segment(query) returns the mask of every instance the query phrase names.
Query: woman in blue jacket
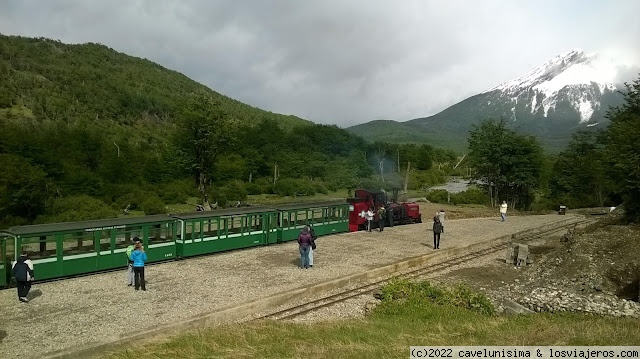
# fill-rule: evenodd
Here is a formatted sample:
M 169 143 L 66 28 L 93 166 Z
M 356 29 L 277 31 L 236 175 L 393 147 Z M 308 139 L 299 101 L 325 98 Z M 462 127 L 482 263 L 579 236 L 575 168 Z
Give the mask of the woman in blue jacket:
M 138 242 L 135 245 L 135 250 L 131 254 L 131 259 L 133 262 L 134 279 L 135 285 L 135 290 L 137 290 L 141 287 L 143 291 L 146 291 L 145 283 L 144 270 L 144 265 L 147 260 L 147 256 L 143 249 L 142 244 Z

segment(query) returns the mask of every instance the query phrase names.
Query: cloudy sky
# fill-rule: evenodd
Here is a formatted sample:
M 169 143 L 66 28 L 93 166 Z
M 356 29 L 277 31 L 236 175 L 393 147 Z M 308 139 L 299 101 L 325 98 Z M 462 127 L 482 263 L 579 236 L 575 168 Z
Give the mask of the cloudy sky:
M 292 114 L 320 123 L 336 124 L 345 127 L 378 119 L 408 120 L 433 114 L 468 97 L 522 74 L 556 55 L 578 48 L 613 56 L 623 66 L 640 65 L 640 1 L 632 0 L 287 0 L 0 0 L 0 33 L 58 39 L 67 43 L 99 42 L 124 53 L 149 59 L 166 67 L 179 71 L 219 92 L 254 106 L 280 113 Z

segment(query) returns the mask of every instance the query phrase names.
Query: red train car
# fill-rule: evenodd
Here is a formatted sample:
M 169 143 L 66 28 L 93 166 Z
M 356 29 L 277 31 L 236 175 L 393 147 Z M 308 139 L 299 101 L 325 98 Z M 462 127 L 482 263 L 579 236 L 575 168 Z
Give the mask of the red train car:
M 397 202 L 397 190 L 394 191 L 393 197 L 390 202 L 385 192 L 375 192 L 362 189 L 355 190 L 355 196 L 346 200 L 350 204 L 349 213 L 349 231 L 353 232 L 366 228 L 366 220 L 363 213 L 370 209 L 375 213 L 372 225 L 374 228 L 379 226 L 380 219 L 377 213 L 380 207 L 385 207 L 387 215 L 386 226 L 414 223 L 420 223 L 422 222 L 418 204 L 413 202 Z

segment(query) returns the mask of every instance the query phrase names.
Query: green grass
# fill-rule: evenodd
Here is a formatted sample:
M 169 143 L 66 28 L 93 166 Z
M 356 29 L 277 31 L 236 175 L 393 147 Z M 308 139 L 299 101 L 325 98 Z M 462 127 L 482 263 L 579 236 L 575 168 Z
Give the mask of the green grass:
M 166 341 L 159 341 L 126 349 L 107 355 L 108 359 L 183 358 L 407 358 L 410 345 L 438 346 L 449 345 L 573 345 L 635 345 L 640 337 L 640 322 L 636 319 L 626 318 L 610 318 L 576 314 L 542 314 L 514 316 L 497 316 L 466 308 L 483 300 L 479 295 L 463 290 L 445 300 L 435 294 L 440 290 L 426 285 L 430 289 L 414 290 L 401 285 L 386 291 L 397 299 L 387 299 L 364 319 L 298 324 L 267 321 L 222 326 L 205 330 L 192 331 Z M 404 292 L 411 293 L 407 295 L 397 295 Z

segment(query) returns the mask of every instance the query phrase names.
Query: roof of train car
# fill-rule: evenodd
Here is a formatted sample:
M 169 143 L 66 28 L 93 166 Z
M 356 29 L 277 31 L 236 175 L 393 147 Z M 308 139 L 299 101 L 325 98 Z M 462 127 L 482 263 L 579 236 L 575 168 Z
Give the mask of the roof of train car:
M 1 234 L 17 235 L 50 233 L 55 232 L 79 230 L 103 228 L 122 225 L 129 225 L 141 223 L 171 221 L 177 219 L 186 219 L 236 215 L 257 213 L 264 212 L 271 212 L 279 210 L 288 210 L 323 207 L 327 206 L 347 204 L 346 200 L 303 203 L 290 203 L 278 205 L 250 207 L 246 207 L 219 209 L 208 211 L 185 213 L 180 213 L 165 215 L 155 215 L 105 219 L 71 222 L 19 226 L 15 226 L 4 230 L 0 230 Z
M 129 225 L 143 223 L 170 221 L 175 219 L 167 215 L 151 215 L 147 216 L 93 220 L 74 222 L 68 222 L 45 224 L 17 226 L 2 231 L 14 235 L 35 234 L 68 231 L 90 229 L 94 229 L 117 226 L 124 225 Z
M 301 203 L 291 203 L 278 205 L 274 205 L 271 207 L 281 210 L 303 209 L 308 208 L 313 208 L 330 206 L 341 205 L 346 205 L 349 203 L 345 200 L 338 200 L 334 201 L 317 202 Z
M 217 209 L 209 211 L 203 211 L 184 213 L 179 213 L 171 214 L 171 216 L 182 220 L 196 218 L 215 217 L 222 216 L 237 215 L 257 213 L 266 212 L 272 212 L 275 210 L 273 207 L 259 206 L 254 207 L 237 207 L 222 209 Z

